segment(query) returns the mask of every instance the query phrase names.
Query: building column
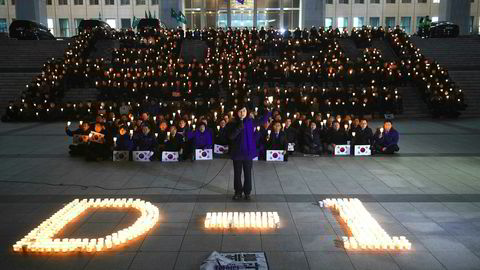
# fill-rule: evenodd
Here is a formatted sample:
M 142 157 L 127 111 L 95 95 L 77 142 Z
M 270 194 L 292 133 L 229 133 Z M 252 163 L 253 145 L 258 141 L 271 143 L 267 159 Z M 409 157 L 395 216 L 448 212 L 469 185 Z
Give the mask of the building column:
M 305 27 L 309 28 L 314 25 L 317 27 L 325 25 L 325 0 L 302 0 L 301 9 L 302 24 L 304 28 Z
M 46 0 L 38 0 L 34 1 L 16 1 L 15 6 L 16 20 L 27 20 L 32 21 L 48 26 L 47 19 L 47 13 Z
M 257 12 L 258 6 L 257 1 L 254 1 L 253 16 L 253 26 L 256 27 L 257 25 Z
M 441 0 L 439 6 L 439 21 L 448 21 L 458 25 L 459 27 L 459 31 L 460 35 L 466 35 L 470 34 L 469 28 L 470 26 L 470 22 L 471 14 L 470 16 L 471 4 L 471 0 Z M 475 24 L 473 27 L 475 28 Z
M 231 19 L 232 21 L 231 14 L 231 4 L 230 0 L 226 0 L 228 1 L 227 4 L 227 28 L 230 27 L 231 27 Z
M 171 17 L 171 9 L 173 9 L 177 14 L 180 11 L 185 14 L 184 7 L 184 0 L 164 0 L 157 6 L 159 6 L 159 10 L 158 12 L 160 21 L 164 23 L 168 28 L 175 28 L 178 26 L 183 26 L 183 24 L 177 22 L 176 18 Z

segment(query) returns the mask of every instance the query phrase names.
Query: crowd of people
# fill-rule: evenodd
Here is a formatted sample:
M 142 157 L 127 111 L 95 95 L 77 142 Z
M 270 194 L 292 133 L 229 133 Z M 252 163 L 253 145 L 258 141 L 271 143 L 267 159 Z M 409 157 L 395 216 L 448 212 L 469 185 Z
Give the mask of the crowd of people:
M 137 118 L 133 113 L 134 109 L 129 104 L 122 104 L 120 110 L 127 113 L 119 114 L 112 112 L 103 115 L 98 115 L 94 122 L 80 120 L 77 128 L 72 130 L 72 122 L 68 121 L 65 130 L 67 135 L 78 137 L 70 147 L 70 155 L 85 157 L 89 160 L 105 160 L 112 159 L 112 151 L 148 151 L 155 154 L 149 156 L 151 160 L 161 160 L 162 151 L 178 152 L 181 160 L 194 159 L 196 149 L 213 149 L 215 143 L 227 149 L 231 149 L 235 147 L 233 139 L 237 121 L 235 112 L 196 115 L 179 110 L 172 113 L 164 113 L 152 114 L 142 109 Z M 393 153 L 399 150 L 398 144 L 399 138 L 398 132 L 394 129 L 390 120 L 386 120 L 383 126 L 373 130 L 368 126 L 368 120 L 364 118 L 354 118 L 350 115 L 334 115 L 318 113 L 304 114 L 299 113 L 284 115 L 272 105 L 260 111 L 252 108 L 248 105 L 239 105 L 238 108 L 249 107 L 249 116 L 254 122 L 254 140 L 256 152 L 251 154 L 261 160 L 266 160 L 266 150 L 282 150 L 287 162 L 289 154 L 300 153 L 311 155 L 334 154 L 336 145 L 351 145 L 352 153 L 355 145 L 368 145 L 373 153 Z M 101 140 L 93 135 L 101 134 Z
M 392 47 L 400 58 L 400 68 L 404 74 L 414 82 L 421 93 L 424 100 L 428 105 L 434 116 L 458 116 L 467 106 L 464 102 L 464 98 L 462 90 L 457 86 L 450 77 L 446 68 L 440 66 L 437 62 L 428 60 L 420 51 L 409 39 L 408 35 L 398 27 L 396 29 L 388 33 L 387 37 Z
M 120 48 L 113 50 L 111 60 L 89 58 L 97 40 L 105 36 L 94 31 L 82 33 L 70 42 L 63 59 L 53 59 L 45 65 L 40 75 L 23 92 L 20 100 L 10 102 L 3 121 L 62 120 L 84 119 L 97 115 L 96 107 L 107 107 L 116 112 L 122 102 L 131 104 L 149 102 L 156 110 L 165 109 L 166 104 L 187 111 L 202 113 L 216 111 L 220 113 L 236 109 L 239 103 L 250 103 L 262 111 L 266 102 L 272 103 L 284 114 L 319 112 L 335 114 L 352 114 L 359 117 L 376 114 L 401 113 L 403 107 L 402 96 L 398 88 L 413 80 L 424 93 L 424 98 L 431 106 L 435 114 L 455 115 L 465 107 L 462 94 L 448 76 L 448 72 L 435 63 L 429 63 L 410 42 L 407 34 L 398 28 L 386 31 L 381 28 L 364 27 L 352 30 L 351 34 L 334 29 L 313 28 L 309 29 L 280 32 L 273 29 L 239 29 L 227 28 L 195 30 L 171 29 L 160 29 L 147 33 L 136 33 L 131 30 L 119 32 L 111 38 L 120 40 Z M 401 60 L 397 62 L 384 61 L 380 50 L 366 46 L 360 59 L 348 59 L 338 42 L 339 38 L 352 37 L 359 47 L 375 38 L 388 38 Z M 99 101 L 86 101 L 75 103 L 61 103 L 64 92 L 73 87 L 96 87 L 99 91 Z M 205 57 L 202 61 L 195 59 L 188 64 L 181 56 L 182 42 L 187 39 L 202 39 L 208 46 Z

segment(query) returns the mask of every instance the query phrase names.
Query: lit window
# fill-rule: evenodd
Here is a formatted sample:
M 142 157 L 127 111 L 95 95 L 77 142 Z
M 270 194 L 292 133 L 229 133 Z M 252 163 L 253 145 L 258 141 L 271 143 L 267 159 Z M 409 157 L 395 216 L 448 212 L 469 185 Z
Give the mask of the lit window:
M 106 19 L 106 23 L 113 29 L 117 28 L 116 27 L 116 19 Z

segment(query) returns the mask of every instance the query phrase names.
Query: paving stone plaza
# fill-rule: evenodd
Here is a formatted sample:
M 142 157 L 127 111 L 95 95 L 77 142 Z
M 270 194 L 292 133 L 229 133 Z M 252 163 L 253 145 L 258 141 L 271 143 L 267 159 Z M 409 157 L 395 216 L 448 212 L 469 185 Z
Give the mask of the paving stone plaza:
M 270 269 L 480 269 L 480 122 L 477 117 L 456 120 L 398 120 L 393 123 L 400 134 L 400 152 L 391 156 L 353 157 L 291 157 L 288 162 L 254 162 L 252 201 L 231 202 L 233 179 L 232 161 L 228 159 L 174 163 L 149 162 L 88 162 L 83 159 L 69 157 L 67 148 L 71 140 L 63 132 L 63 123 L 1 123 L 0 128 L 0 181 L 27 181 L 32 183 L 0 183 L 0 269 L 198 269 L 202 261 L 213 251 L 265 251 Z M 107 251 L 87 253 L 52 254 L 14 253 L 12 249 L 13 244 L 42 222 L 75 198 L 139 198 L 153 203 L 160 211 L 160 220 L 153 229 L 123 247 Z M 390 235 L 405 236 L 413 243 L 410 251 L 347 251 L 336 242 L 347 234 L 330 210 L 318 206 L 319 199 L 352 197 L 360 199 L 371 214 Z M 131 225 L 139 215 L 132 211 L 96 210 L 87 213 L 67 226 L 61 233 L 64 237 L 85 238 L 100 237 Z M 273 230 L 206 230 L 203 224 L 206 212 L 221 211 L 277 211 L 280 218 L 280 228 Z M 70 184 L 97 185 L 103 188 L 67 186 Z M 213 182 L 200 189 L 195 189 L 213 178 Z M 373 121 L 369 125 L 374 128 L 382 123 Z M 40 183 L 56 184 L 51 186 Z

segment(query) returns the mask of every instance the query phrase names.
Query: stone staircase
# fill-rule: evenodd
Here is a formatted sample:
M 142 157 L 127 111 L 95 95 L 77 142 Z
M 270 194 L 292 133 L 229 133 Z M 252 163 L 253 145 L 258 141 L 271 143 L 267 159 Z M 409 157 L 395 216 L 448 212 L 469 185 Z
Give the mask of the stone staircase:
M 49 59 L 55 57 L 62 57 L 69 41 L 44 40 L 36 41 L 25 40 L 3 39 L 0 43 L 0 72 L 39 72 L 44 63 Z
M 93 101 L 97 100 L 98 92 L 99 91 L 95 88 L 72 88 L 65 92 L 65 95 L 63 99 L 64 102 L 72 102 L 89 101 L 87 100 Z
M 453 81 L 461 88 L 464 93 L 465 102 L 468 106 L 465 111 L 462 112 L 462 116 L 480 116 L 480 70 L 475 70 L 473 71 L 450 71 L 449 73 Z
M 480 37 L 476 36 L 464 36 L 466 37 L 450 38 L 436 38 L 424 39 L 417 37 L 411 37 L 412 42 L 416 45 L 427 58 L 431 60 L 436 60 L 440 64 L 450 70 L 480 70 Z
M 120 42 L 117 40 L 98 40 L 95 45 L 92 51 L 88 57 L 92 59 L 100 58 L 104 58 L 104 62 L 110 63 L 112 58 L 112 53 L 114 49 L 118 49 L 120 46 Z
M 425 117 L 431 116 L 431 114 L 426 103 L 422 99 L 420 93 L 416 87 L 410 86 L 412 87 L 399 87 L 399 91 L 402 95 L 403 99 L 403 114 L 399 115 L 400 118 Z
M 375 48 L 380 50 L 382 54 L 382 58 L 387 61 L 398 61 L 399 59 L 388 42 L 384 39 L 373 39 L 372 42 L 372 48 Z
M 456 38 L 438 38 L 424 39 L 417 37 L 412 37 L 413 42 L 428 59 L 436 60 L 441 65 L 447 68 L 452 79 L 464 92 L 465 101 L 468 106 L 465 111 L 462 112 L 462 116 L 480 116 L 480 37 L 476 36 L 465 36 Z
M 25 88 L 26 84 L 32 81 L 36 73 L 0 73 L 0 116 L 5 112 L 5 108 L 7 107 L 10 100 L 16 100 L 20 97 L 21 93 Z
M 354 42 L 351 38 L 339 38 L 338 41 L 340 46 L 344 52 L 347 57 L 353 60 L 356 60 L 357 58 L 362 56 L 362 51 L 364 50 L 357 48 L 355 43 Z
M 194 57 L 195 58 L 200 62 L 203 62 L 206 55 L 206 54 L 208 47 L 205 41 L 197 40 L 187 40 L 189 39 L 182 41 L 182 48 L 180 52 L 180 56 L 184 58 L 186 63 L 190 63 Z

